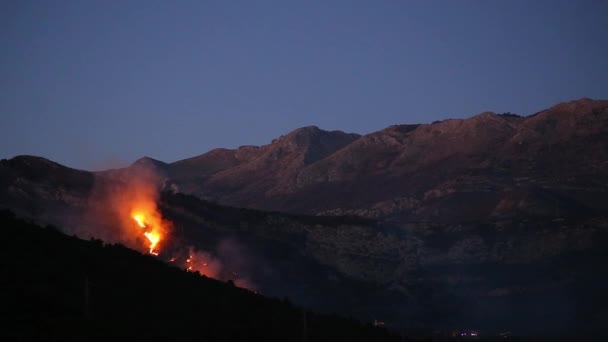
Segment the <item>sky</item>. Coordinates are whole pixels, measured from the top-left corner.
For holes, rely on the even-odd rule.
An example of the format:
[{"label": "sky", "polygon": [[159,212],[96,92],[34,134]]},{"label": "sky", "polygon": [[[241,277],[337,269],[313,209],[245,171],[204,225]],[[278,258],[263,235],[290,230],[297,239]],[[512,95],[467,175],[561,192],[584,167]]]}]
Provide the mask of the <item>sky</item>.
[{"label": "sky", "polygon": [[125,165],[145,155],[168,162],[198,155],[218,147],[235,148],[241,145],[262,145],[298,127],[316,125],[323,129],[367,134],[394,124],[425,123],[447,118],[465,118],[484,111],[509,112],[528,115],[558,103],[584,97],[608,100],[608,1],[493,1],[448,0],[440,1],[287,1],[184,1],[123,0],[89,1],[0,0],[0,159],[22,154],[42,156],[74,168],[94,170]]}]

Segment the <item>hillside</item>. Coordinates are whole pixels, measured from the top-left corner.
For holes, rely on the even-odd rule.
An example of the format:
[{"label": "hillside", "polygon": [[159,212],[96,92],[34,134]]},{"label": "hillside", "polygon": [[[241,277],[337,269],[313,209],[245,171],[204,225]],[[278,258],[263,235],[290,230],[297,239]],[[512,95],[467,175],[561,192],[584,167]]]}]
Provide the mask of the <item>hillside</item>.
[{"label": "hillside", "polygon": [[[608,302],[603,290],[608,284],[608,276],[602,269],[608,258],[608,217],[546,221],[537,219],[503,220],[479,223],[457,224],[430,223],[388,224],[355,218],[295,216],[218,206],[184,195],[165,194],[162,199],[164,213],[183,227],[200,227],[204,229],[185,232],[191,241],[213,241],[213,236],[225,234],[236,236],[261,254],[264,260],[282,260],[272,265],[282,277],[295,279],[293,283],[275,278],[254,277],[256,282],[271,291],[279,284],[292,290],[290,297],[306,301],[314,300],[311,291],[330,300],[340,312],[357,312],[371,318],[380,318],[394,327],[400,326],[410,329],[477,327],[489,334],[509,330],[528,335],[571,335],[575,330],[579,337],[602,334],[601,326],[608,323],[604,304]],[[317,266],[302,262],[311,259]]]},{"label": "hillside", "polygon": [[386,330],[335,316],[320,315],[292,305],[288,300],[271,299],[231,285],[172,267],[155,259],[119,245],[104,244],[99,240],[86,241],[64,235],[52,227],[42,228],[15,218],[8,211],[1,211],[0,218],[5,245],[0,251],[2,300],[0,310],[3,326],[0,336],[5,340],[70,341],[106,341],[110,339],[123,340],[127,338],[150,341],[187,341],[194,340],[217,341],[283,341],[292,340],[315,341],[333,341],[345,339],[353,341],[395,341],[400,339],[389,334]]},{"label": "hillside", "polygon": [[425,221],[460,222],[508,216],[529,215],[539,217],[552,217],[571,214],[583,209],[589,212],[608,212],[607,202],[597,200],[606,196],[608,180],[608,101],[581,99],[561,104],[527,117],[487,112],[465,119],[456,119],[420,125],[397,125],[362,136],[335,131],[329,132],[312,127],[298,129],[263,146],[244,146],[236,150],[218,149],[205,154],[159,167],[169,183],[180,191],[233,206],[307,214],[354,215],[398,221]]}]

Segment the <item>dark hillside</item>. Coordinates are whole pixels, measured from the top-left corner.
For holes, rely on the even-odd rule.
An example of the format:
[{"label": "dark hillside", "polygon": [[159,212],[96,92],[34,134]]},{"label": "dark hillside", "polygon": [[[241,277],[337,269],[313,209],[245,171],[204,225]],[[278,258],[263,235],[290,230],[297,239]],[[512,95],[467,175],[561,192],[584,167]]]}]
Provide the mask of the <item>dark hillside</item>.
[{"label": "dark hillside", "polygon": [[120,245],[105,245],[99,240],[87,241],[64,235],[51,227],[43,228],[15,218],[11,212],[1,211],[0,220],[5,243],[0,251],[0,280],[1,296],[0,315],[4,328],[0,330],[1,340],[94,341],[123,340],[128,337],[140,340],[259,341],[332,341],[337,340],[360,341],[389,341],[398,339],[384,330],[353,320],[307,312],[286,300],[270,299],[232,285],[169,266],[153,257],[141,254]]}]

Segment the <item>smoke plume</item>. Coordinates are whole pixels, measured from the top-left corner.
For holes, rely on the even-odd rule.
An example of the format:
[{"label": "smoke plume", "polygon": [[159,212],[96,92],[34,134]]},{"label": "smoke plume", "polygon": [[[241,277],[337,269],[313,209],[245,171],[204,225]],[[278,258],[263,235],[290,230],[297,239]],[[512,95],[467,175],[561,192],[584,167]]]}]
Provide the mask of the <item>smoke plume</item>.
[{"label": "smoke plume", "polygon": [[83,225],[78,235],[86,238],[93,237],[101,239],[108,243],[119,243],[142,252],[152,254],[161,259],[188,271],[197,272],[205,276],[222,280],[232,280],[236,286],[252,289],[254,285],[247,274],[253,267],[244,247],[232,239],[221,239],[215,249],[215,253],[195,247],[193,243],[184,240],[180,237],[174,236],[179,230],[174,229],[173,223],[165,218],[159,208],[160,190],[165,181],[153,168],[139,167],[117,170],[100,177],[89,200],[89,208],[85,215]]}]

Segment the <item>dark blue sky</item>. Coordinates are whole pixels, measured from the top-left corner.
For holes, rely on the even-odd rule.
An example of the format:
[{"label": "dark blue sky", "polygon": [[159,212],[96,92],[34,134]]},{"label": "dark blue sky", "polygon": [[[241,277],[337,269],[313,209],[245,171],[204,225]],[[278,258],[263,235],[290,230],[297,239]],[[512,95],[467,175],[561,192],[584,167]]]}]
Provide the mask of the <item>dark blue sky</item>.
[{"label": "dark blue sky", "polygon": [[367,133],[398,123],[422,123],[450,117],[467,117],[486,110],[530,114],[562,101],[585,97],[608,99],[608,1],[599,1],[275,1],[6,1],[0,1],[0,157],[7,158],[19,154],[37,154],[76,168],[95,169],[127,163],[145,155],[169,162],[199,154],[216,147],[236,147],[243,144],[264,144],[293,129],[314,124],[322,128]]}]

